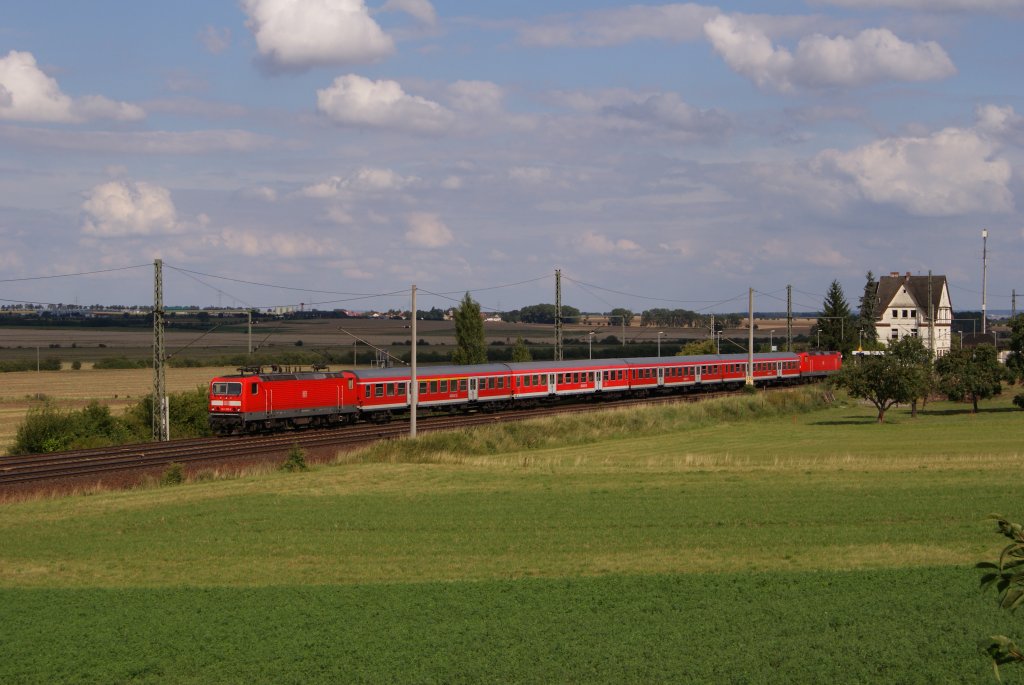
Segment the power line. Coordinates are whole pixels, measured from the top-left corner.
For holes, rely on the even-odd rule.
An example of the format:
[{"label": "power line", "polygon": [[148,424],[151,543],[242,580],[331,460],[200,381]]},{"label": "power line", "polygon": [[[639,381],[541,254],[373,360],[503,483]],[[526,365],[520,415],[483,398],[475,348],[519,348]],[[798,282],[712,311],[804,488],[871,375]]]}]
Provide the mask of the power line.
[{"label": "power line", "polygon": [[129,270],[144,267],[151,267],[152,264],[137,265],[107,269],[82,272],[61,274],[44,276],[38,276],[8,279],[0,279],[0,283],[9,283],[70,277],[91,275]]},{"label": "power line", "polygon": [[550,278],[550,274],[545,274],[534,278],[514,283],[480,288],[470,288],[463,290],[458,290],[448,291],[444,293],[430,293],[439,296],[445,296],[459,293],[460,292],[481,292],[491,290],[507,288],[532,283]]},{"label": "power line", "polygon": [[352,296],[359,298],[374,297],[381,297],[395,294],[402,291],[396,291],[392,293],[360,293],[303,288],[273,284],[247,280],[207,273],[171,266],[176,270],[210,278],[215,278],[250,285],[293,291],[335,295]]}]

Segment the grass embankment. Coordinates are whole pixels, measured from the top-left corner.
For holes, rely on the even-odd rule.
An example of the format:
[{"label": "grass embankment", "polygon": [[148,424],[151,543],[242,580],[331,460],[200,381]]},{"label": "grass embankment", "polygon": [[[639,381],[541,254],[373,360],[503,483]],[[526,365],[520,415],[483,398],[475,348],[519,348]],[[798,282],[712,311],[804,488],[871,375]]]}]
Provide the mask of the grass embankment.
[{"label": "grass embankment", "polygon": [[[1019,470],[1019,415],[998,401],[977,417],[942,403],[914,421],[899,411],[879,427],[870,409],[851,406],[808,412],[745,396],[723,404],[607,414],[597,421],[581,419],[487,429],[472,439],[428,436],[414,448],[400,442],[375,448],[342,466],[172,488],[6,504],[0,522],[0,618],[8,638],[0,643],[0,681],[260,682],[659,681],[686,682],[978,682],[992,677],[973,643],[993,631],[1024,635],[1020,620],[996,610],[993,596],[979,596],[973,562],[994,557],[1001,544],[984,514],[1021,512],[1020,490],[1005,475]],[[755,409],[775,416],[748,420],[750,403],[768,402]]]}]

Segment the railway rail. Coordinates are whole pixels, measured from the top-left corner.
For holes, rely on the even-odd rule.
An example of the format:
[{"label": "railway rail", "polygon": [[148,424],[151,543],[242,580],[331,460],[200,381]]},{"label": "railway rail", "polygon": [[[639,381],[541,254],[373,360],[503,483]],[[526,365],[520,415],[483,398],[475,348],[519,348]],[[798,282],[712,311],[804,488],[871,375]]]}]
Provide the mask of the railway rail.
[{"label": "railway rail", "polygon": [[[195,469],[204,466],[280,462],[289,449],[297,445],[312,455],[311,461],[326,461],[337,453],[380,440],[404,437],[408,432],[408,423],[403,421],[386,424],[363,424],[329,429],[290,431],[268,435],[185,439],[166,442],[152,442],[54,453],[0,457],[0,492],[48,489],[57,491],[92,484],[135,484],[148,475],[158,474],[174,462]],[[638,406],[670,402],[693,402],[736,394],[722,391],[688,395],[671,395],[634,399],[591,401],[532,409],[490,413],[484,411],[462,415],[422,416],[418,418],[418,430],[423,433],[457,429],[561,414],[576,413],[627,406]]]}]

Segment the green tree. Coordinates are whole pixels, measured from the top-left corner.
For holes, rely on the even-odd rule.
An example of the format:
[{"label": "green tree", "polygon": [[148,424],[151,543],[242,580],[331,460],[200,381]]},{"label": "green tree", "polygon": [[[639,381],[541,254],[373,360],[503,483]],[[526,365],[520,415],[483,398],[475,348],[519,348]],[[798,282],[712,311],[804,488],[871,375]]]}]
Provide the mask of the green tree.
[{"label": "green tree", "polygon": [[456,349],[453,353],[452,358],[453,363],[459,365],[487,363],[486,346],[483,323],[479,304],[473,300],[467,291],[454,315],[456,332]]},{"label": "green tree", "polygon": [[916,417],[918,401],[926,399],[934,387],[934,372],[933,355],[918,337],[906,336],[898,341],[891,343],[886,352],[895,359],[900,373],[906,375],[906,381],[909,385],[908,390],[910,396],[911,410],[912,417]]},{"label": "green tree", "polygon": [[866,284],[859,303],[859,315],[857,321],[857,327],[860,337],[858,342],[862,341],[867,344],[868,349],[874,349],[878,340],[874,313],[877,296],[878,283],[875,279],[873,273],[869,270],[866,275]]},{"label": "green tree", "polygon": [[820,333],[820,344],[822,348],[830,350],[839,350],[845,357],[851,352],[857,339],[856,322],[851,313],[842,288],[838,281],[834,280],[826,294],[821,314],[818,319],[817,329]]},{"label": "green tree", "polygon": [[1024,379],[1024,314],[1016,316],[1010,320],[1009,325],[1011,334],[1009,344],[1010,355],[1006,364],[1008,370],[1014,382]]},{"label": "green tree", "polygon": [[519,336],[511,352],[511,362],[527,362],[532,360],[532,355],[528,347],[521,336]]},{"label": "green tree", "polygon": [[609,319],[616,319],[620,325],[630,326],[635,315],[633,311],[625,308],[613,308],[609,314]]},{"label": "green tree", "polygon": [[887,353],[883,355],[862,356],[848,363],[844,363],[841,370],[830,380],[834,385],[845,388],[852,397],[867,400],[873,404],[877,411],[877,421],[882,424],[887,410],[896,404],[909,402],[916,396],[917,390],[914,374],[893,354]]},{"label": "green tree", "polygon": [[685,356],[712,355],[717,353],[716,344],[714,340],[708,339],[696,341],[690,342],[683,346],[676,356]]},{"label": "green tree", "polygon": [[955,401],[971,400],[973,413],[977,413],[979,400],[989,398],[1001,392],[1001,381],[1003,373],[995,348],[990,345],[980,345],[976,347],[950,351],[935,363],[939,389],[946,394],[949,399]]}]

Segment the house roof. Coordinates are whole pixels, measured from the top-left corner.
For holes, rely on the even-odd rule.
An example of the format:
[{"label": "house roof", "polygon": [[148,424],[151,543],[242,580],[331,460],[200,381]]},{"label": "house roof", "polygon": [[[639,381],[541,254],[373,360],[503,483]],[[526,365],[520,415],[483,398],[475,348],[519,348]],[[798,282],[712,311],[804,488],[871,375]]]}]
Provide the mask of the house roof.
[{"label": "house roof", "polygon": [[915,276],[908,273],[904,275],[894,274],[879,277],[877,287],[874,314],[875,319],[881,319],[885,311],[903,286],[920,309],[927,315],[928,295],[928,283],[930,277],[932,285],[932,305],[937,307],[947,283],[945,275],[923,275]]}]

